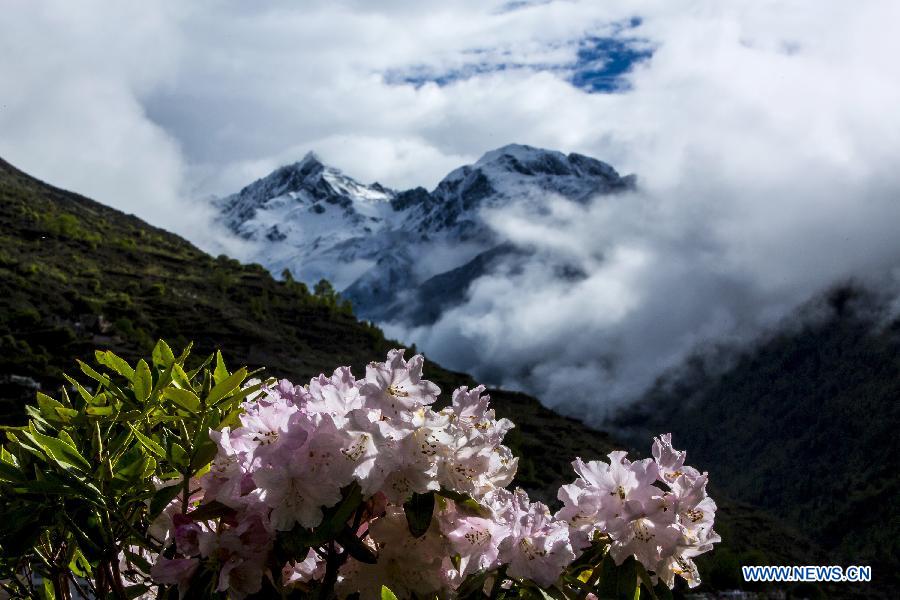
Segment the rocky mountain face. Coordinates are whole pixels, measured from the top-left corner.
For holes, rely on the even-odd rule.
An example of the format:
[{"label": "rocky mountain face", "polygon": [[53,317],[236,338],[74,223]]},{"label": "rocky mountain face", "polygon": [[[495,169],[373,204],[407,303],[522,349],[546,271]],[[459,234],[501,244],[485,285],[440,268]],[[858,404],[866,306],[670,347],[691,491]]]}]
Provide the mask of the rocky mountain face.
[{"label": "rocky mountain face", "polygon": [[485,219],[485,212],[512,207],[537,214],[545,210],[548,197],[557,196],[583,203],[596,196],[634,189],[635,176],[620,176],[613,167],[594,158],[511,144],[485,154],[478,162],[453,170],[431,192],[421,187],[403,191],[390,190],[378,184],[365,185],[324,164],[312,153],[297,163],[283,167],[230,196],[217,200],[223,222],[237,235],[257,243],[256,255],[249,257],[278,275],[288,268],[296,278],[310,283],[326,277],[352,302],[357,315],[378,321],[398,320],[414,325],[432,323],[443,311],[462,300],[469,283],[490,270],[499,258],[526,257],[529,249],[516,247],[496,232]]}]

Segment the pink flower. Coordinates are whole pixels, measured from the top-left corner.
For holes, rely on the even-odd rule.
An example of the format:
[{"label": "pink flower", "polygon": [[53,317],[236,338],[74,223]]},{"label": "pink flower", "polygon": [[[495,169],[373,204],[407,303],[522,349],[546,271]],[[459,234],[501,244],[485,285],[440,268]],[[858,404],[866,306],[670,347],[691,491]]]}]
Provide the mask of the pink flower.
[{"label": "pink flower", "polygon": [[193,558],[185,559],[168,559],[160,555],[151,570],[151,578],[156,583],[166,585],[177,585],[179,592],[179,598],[184,598],[190,585],[190,581],[199,566],[199,561]]},{"label": "pink flower", "polygon": [[360,389],[360,394],[368,407],[380,409],[385,415],[394,416],[403,411],[413,411],[423,406],[431,404],[436,400],[441,390],[435,384],[421,378],[424,359],[420,354],[407,361],[403,358],[404,350],[389,350],[386,363],[371,363],[367,366],[365,381]]},{"label": "pink flower", "polygon": [[530,502],[524,491],[518,490],[514,493],[502,489],[495,492],[493,502],[500,510],[495,509],[495,514],[508,525],[511,534],[503,540],[500,548],[501,560],[508,565],[507,572],[511,577],[527,578],[544,587],[550,586],[558,579],[565,567],[576,558],[576,550],[572,544],[567,523],[552,516],[545,504],[538,502]]},{"label": "pink flower", "polygon": [[363,564],[351,559],[341,571],[342,579],[338,586],[339,596],[343,597],[358,591],[364,600],[381,598],[381,586],[386,585],[400,598],[420,597],[424,598],[445,597],[450,588],[450,580],[452,571],[447,544],[434,522],[425,535],[415,539],[410,533],[403,508],[389,505],[386,514],[382,517],[373,521],[370,526],[371,543],[377,551],[378,560],[375,565]]},{"label": "pink flower", "polygon": [[327,413],[335,417],[343,417],[353,410],[362,408],[363,404],[357,383],[348,367],[341,367],[336,369],[330,379],[322,374],[311,380],[307,391],[303,391],[301,404],[306,411],[313,413]]},{"label": "pink flower", "polygon": [[320,579],[324,576],[326,568],[325,562],[314,550],[310,549],[303,561],[286,563],[282,570],[282,585],[286,587],[295,587],[305,583]]},{"label": "pink flower", "polygon": [[273,536],[268,527],[263,516],[257,512],[248,512],[237,515],[233,520],[223,524],[217,531],[204,531],[199,537],[198,543],[200,555],[213,561],[219,568],[217,591],[228,592],[229,597],[241,598],[257,592],[261,589],[263,576],[273,540]]},{"label": "pink flower", "polygon": [[272,509],[270,519],[276,530],[289,530],[296,523],[309,528],[319,525],[323,515],[323,508],[332,506],[341,500],[341,488],[352,482],[353,463],[341,452],[347,446],[347,436],[337,429],[330,415],[303,415],[287,437],[253,474],[253,478],[259,490],[261,501]]}]

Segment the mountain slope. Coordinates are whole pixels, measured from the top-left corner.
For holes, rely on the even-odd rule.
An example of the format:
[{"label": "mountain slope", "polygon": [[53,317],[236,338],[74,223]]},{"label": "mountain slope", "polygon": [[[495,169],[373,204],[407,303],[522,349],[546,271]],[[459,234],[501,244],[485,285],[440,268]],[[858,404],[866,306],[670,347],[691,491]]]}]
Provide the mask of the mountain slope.
[{"label": "mountain slope", "polygon": [[[0,285],[5,292],[0,297],[0,424],[22,420],[24,402],[33,402],[36,388],[52,389],[62,383],[62,371],[72,372],[75,358],[91,361],[95,348],[109,348],[133,361],[147,354],[157,337],[165,337],[177,347],[193,339],[200,356],[221,346],[229,363],[268,367],[268,373],[300,381],[341,364],[350,364],[359,375],[367,362],[400,344],[385,339],[379,329],[357,320],[325,287],[318,296],[293,280],[277,281],[260,265],[242,265],[225,257],[211,258],[181,238],[81,196],[46,185],[0,160]],[[518,481],[536,497],[552,503],[557,486],[574,478],[569,463],[576,455],[588,460],[604,457],[613,447],[623,447],[606,434],[556,414],[525,394],[490,390],[498,414],[513,419],[517,425],[506,438],[520,458]],[[704,576],[724,587],[736,586],[740,561],[810,564],[821,556],[803,535],[783,526],[778,519],[750,507],[718,496],[720,507],[717,523],[726,541],[701,565]],[[446,394],[456,385],[474,383],[466,375],[450,372],[429,361],[425,375],[439,384]],[[713,471],[714,481],[723,475]],[[647,438],[638,447],[647,448]]]},{"label": "mountain slope", "polygon": [[[33,402],[36,387],[52,388],[62,383],[62,371],[72,372],[76,358],[91,361],[95,348],[109,348],[132,360],[148,354],[157,338],[164,337],[177,348],[193,340],[199,357],[220,347],[231,362],[267,368],[268,373],[300,381],[348,363],[359,376],[367,364],[401,343],[385,339],[380,329],[360,321],[328,291],[313,295],[301,282],[275,280],[260,265],[244,265],[225,257],[211,258],[181,238],[81,196],[43,184],[0,160],[0,287],[6,292],[0,296],[0,423],[22,419],[24,402]],[[511,442],[523,456],[520,483],[536,491],[552,489],[571,476],[569,462],[575,454],[598,457],[614,447],[609,436],[551,412],[529,396],[496,390],[491,392],[498,412],[514,419],[518,426]],[[474,385],[468,376],[446,370],[429,361],[426,375],[441,386],[446,396],[457,385]],[[549,455],[543,450],[551,431],[562,440],[561,453]]]},{"label": "mountain slope", "polygon": [[[376,184],[363,185],[319,161],[312,153],[296,163],[279,169],[230,196],[217,201],[223,223],[241,237],[258,243],[253,258],[277,274],[288,268],[299,279],[311,283],[322,277],[331,279],[360,316],[381,321],[394,320],[416,325],[434,322],[444,310],[463,300],[469,284],[491,267],[500,250],[510,246],[510,241],[498,234],[485,217],[486,212],[515,208],[531,214],[543,214],[549,197],[559,196],[581,204],[598,195],[634,189],[634,176],[621,177],[611,166],[589,157],[512,144],[487,153],[475,163],[458,168],[446,176],[431,192],[421,188],[397,192]],[[443,294],[446,282],[453,280],[453,295]],[[507,257],[528,256],[527,247]]]},{"label": "mountain slope", "polygon": [[781,516],[821,544],[833,564],[871,564],[880,584],[898,585],[900,568],[900,479],[894,461],[900,452],[900,323],[887,300],[853,285],[841,286],[806,306],[793,322],[752,349],[744,351],[723,374],[698,367],[663,380],[636,411],[621,418],[620,424],[634,429],[638,438],[664,424],[691,452],[697,466],[715,473],[716,488]]}]

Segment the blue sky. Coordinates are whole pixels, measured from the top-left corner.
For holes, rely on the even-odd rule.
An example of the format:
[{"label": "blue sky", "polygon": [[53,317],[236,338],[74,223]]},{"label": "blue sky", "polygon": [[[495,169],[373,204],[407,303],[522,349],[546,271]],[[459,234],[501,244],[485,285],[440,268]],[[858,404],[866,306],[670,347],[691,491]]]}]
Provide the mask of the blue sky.
[{"label": "blue sky", "polygon": [[[471,60],[457,68],[441,71],[422,64],[386,73],[386,80],[399,85],[407,84],[419,87],[427,83],[433,83],[442,87],[467,79],[497,72],[521,70],[535,72],[547,72],[554,73],[568,81],[574,86],[589,93],[616,93],[627,91],[629,85],[627,76],[635,66],[652,58],[654,48],[648,40],[632,36],[631,32],[643,22],[639,17],[631,17],[625,21],[611,24],[612,35],[588,35],[581,39],[563,43],[573,49],[572,55],[566,61],[540,63],[516,62],[514,53],[510,53],[508,60],[492,61],[480,61],[483,56],[490,56],[490,52],[474,50],[467,53]],[[531,5],[526,3],[512,5],[513,10]]]}]

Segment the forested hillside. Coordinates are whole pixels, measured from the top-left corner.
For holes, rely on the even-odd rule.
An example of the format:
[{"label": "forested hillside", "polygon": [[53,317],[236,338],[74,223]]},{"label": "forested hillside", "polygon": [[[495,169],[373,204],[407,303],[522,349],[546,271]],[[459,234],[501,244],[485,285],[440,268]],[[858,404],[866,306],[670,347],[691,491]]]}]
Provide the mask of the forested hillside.
[{"label": "forested hillside", "polygon": [[725,373],[708,370],[700,359],[693,368],[664,379],[639,407],[620,421],[641,436],[663,425],[673,430],[674,438],[688,448],[700,467],[716,474],[714,485],[732,497],[765,508],[807,534],[821,545],[831,564],[871,564],[878,581],[897,583],[900,524],[900,478],[894,461],[900,451],[900,320],[892,316],[890,299],[856,285],[844,285],[809,303],[777,332],[752,349],[741,353]]}]

